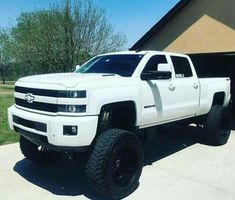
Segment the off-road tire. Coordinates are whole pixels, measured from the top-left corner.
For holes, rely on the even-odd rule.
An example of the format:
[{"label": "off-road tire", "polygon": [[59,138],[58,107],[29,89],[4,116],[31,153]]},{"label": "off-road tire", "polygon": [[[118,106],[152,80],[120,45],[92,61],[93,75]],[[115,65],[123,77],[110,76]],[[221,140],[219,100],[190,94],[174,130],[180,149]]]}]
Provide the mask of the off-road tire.
[{"label": "off-road tire", "polygon": [[52,164],[54,163],[60,158],[61,154],[57,152],[40,147],[26,139],[25,137],[21,136],[20,137],[20,148],[22,153],[26,158],[32,162],[39,164]]},{"label": "off-road tire", "polygon": [[[90,157],[87,162],[86,167],[86,174],[88,182],[92,189],[98,194],[106,198],[111,199],[121,199],[127,196],[133,192],[138,186],[139,182],[139,178],[141,174],[144,159],[144,155],[143,146],[141,142],[138,137],[130,132],[118,129],[110,129],[100,134],[95,142],[93,150]],[[125,166],[131,169],[124,170],[124,175],[119,179],[115,178],[117,170],[123,170]],[[119,160],[119,155],[126,155],[121,152],[128,148],[128,152],[126,156],[122,156]],[[121,184],[121,180],[126,176],[127,180]],[[126,162],[121,162],[124,160],[129,160]],[[120,161],[120,167],[117,162]],[[128,156],[132,154],[133,152],[133,155],[129,157]]]},{"label": "off-road tire", "polygon": [[208,143],[212,145],[216,145],[217,146],[226,144],[229,138],[231,130],[231,118],[230,113],[227,107],[225,107],[216,105],[214,106],[213,106],[208,114],[207,119],[204,125],[205,129],[205,138]]}]

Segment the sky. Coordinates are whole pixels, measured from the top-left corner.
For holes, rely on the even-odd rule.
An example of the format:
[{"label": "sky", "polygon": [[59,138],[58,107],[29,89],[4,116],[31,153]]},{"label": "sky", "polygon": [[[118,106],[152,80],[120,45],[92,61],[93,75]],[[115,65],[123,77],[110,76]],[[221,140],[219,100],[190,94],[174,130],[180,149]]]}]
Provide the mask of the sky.
[{"label": "sky", "polygon": [[[131,47],[136,42],[156,23],[180,0],[93,0],[95,5],[106,10],[107,17],[109,21],[114,27],[115,32],[119,32],[124,34],[127,38],[127,43],[124,48],[127,49]],[[44,9],[48,8],[50,3],[54,1],[51,0],[0,0],[0,27],[9,27],[15,24],[17,16],[22,12],[27,12],[35,10]]]}]

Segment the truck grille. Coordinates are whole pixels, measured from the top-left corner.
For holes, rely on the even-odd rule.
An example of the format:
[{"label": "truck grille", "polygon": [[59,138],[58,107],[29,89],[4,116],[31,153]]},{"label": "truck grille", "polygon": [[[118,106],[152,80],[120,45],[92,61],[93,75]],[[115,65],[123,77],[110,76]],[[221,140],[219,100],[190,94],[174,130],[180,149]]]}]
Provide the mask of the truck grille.
[{"label": "truck grille", "polygon": [[14,130],[19,133],[33,142],[38,143],[40,144],[38,145],[45,144],[49,144],[48,141],[47,137],[45,136],[40,135],[32,133],[29,132],[19,128],[15,126],[14,125]]},{"label": "truck grille", "polygon": [[[76,97],[75,97],[70,93],[74,91],[60,90],[55,90],[41,89],[31,88],[16,86],[15,89],[15,105],[30,109],[48,112],[52,113],[63,112],[68,112],[67,106],[68,105],[64,103],[60,104],[59,105],[57,100],[61,98],[65,98],[69,100],[69,98],[75,98],[77,99],[82,98],[86,98],[86,92],[87,91],[83,90],[76,91]],[[86,105],[77,105],[76,108],[77,112],[81,112],[81,113],[86,111]],[[53,97],[55,98],[50,98]]]},{"label": "truck grille", "polygon": [[29,103],[25,100],[17,98],[15,98],[15,104],[17,105],[31,109],[39,110],[48,112],[52,112],[54,113],[58,112],[58,106],[57,104],[53,104],[38,102]]},{"label": "truck grille", "polygon": [[21,125],[25,127],[34,129],[38,131],[45,132],[47,132],[47,125],[44,123],[37,122],[29,120],[24,119],[17,116],[13,115],[13,122],[16,124]]},{"label": "truck grille", "polygon": [[52,90],[42,89],[28,88],[16,86],[15,88],[15,92],[23,93],[28,94],[26,93],[31,93],[35,95],[45,96],[52,97],[67,97],[67,91],[59,90]]}]

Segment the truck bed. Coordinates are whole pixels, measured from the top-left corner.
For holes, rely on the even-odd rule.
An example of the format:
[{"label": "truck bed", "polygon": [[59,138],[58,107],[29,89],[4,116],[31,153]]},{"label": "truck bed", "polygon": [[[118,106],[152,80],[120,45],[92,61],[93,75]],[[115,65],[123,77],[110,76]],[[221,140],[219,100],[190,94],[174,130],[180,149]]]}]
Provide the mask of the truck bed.
[{"label": "truck bed", "polygon": [[229,77],[223,77],[221,78],[199,78],[200,88],[200,96],[199,100],[200,102],[199,109],[197,115],[202,115],[208,113],[211,107],[212,101],[213,103],[213,98],[215,93],[223,93],[224,95],[224,101],[223,105],[225,106],[228,105],[229,102],[231,98],[230,91],[230,87],[231,81]]}]

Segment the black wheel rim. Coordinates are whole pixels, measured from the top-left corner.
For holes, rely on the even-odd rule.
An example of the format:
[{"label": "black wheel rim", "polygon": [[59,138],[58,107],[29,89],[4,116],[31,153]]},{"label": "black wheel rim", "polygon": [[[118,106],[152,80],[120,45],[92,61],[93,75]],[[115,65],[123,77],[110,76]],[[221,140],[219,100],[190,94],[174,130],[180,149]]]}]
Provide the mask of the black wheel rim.
[{"label": "black wheel rim", "polygon": [[138,156],[137,152],[131,147],[129,146],[125,146],[115,151],[114,156],[112,162],[112,176],[113,180],[118,186],[123,187],[130,185],[135,179],[136,175],[137,177]]}]

